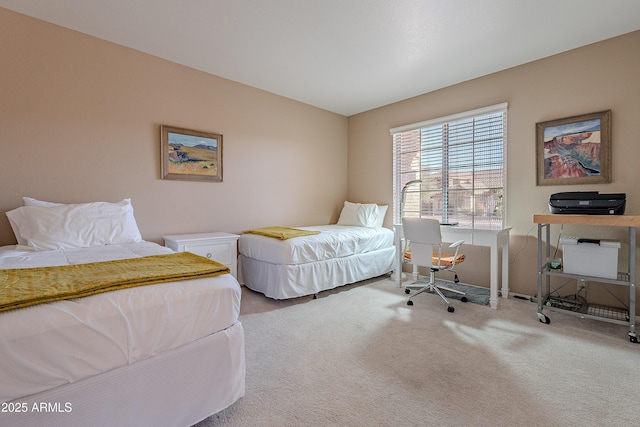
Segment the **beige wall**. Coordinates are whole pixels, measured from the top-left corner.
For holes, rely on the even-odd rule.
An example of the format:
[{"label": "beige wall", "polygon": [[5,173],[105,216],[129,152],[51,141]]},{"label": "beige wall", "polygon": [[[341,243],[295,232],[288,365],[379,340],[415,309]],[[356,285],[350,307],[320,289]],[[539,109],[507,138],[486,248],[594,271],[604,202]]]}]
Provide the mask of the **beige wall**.
[{"label": "beige wall", "polygon": [[[345,117],[207,74],[0,8],[0,147],[0,210],[4,212],[20,205],[24,196],[68,203],[131,198],[142,235],[145,239],[160,242],[163,234],[208,231],[237,232],[255,226],[324,224],[336,220],[347,192],[347,121]],[[160,124],[224,134],[224,181],[220,183],[173,181],[160,179]],[[6,216],[0,216],[0,244],[15,244]]]},{"label": "beige wall", "polygon": [[[507,70],[347,118],[210,75],[0,8],[0,71],[0,210],[7,211],[20,205],[22,195],[67,203],[132,198],[143,238],[160,242],[163,234],[217,230],[235,232],[251,227],[271,225],[306,225],[335,222],[344,198],[354,201],[392,203],[392,149],[389,128],[501,102],[508,102],[508,147],[507,222],[512,229],[510,264],[510,287],[515,292],[534,295],[536,288],[536,233],[531,218],[533,213],[546,211],[548,195],[554,192],[595,190],[628,193],[628,213],[640,213],[639,167],[640,103],[640,31]],[[594,186],[535,186],[535,122],[607,109],[613,110],[613,183]],[[163,124],[224,134],[224,183],[215,183],[160,180],[159,126]],[[466,247],[470,260],[461,266],[463,281],[487,285],[489,249]],[[15,243],[5,216],[0,217],[0,244]],[[584,229],[567,227],[564,235],[585,235]],[[610,237],[601,230],[587,230],[589,236]],[[612,236],[625,240],[623,229]],[[386,225],[391,227],[391,213],[387,215]]]},{"label": "beige wall", "polygon": [[[548,196],[555,192],[597,190],[603,192],[627,192],[627,213],[640,213],[640,65],[640,31],[500,72],[350,117],[349,130],[348,198],[392,203],[392,141],[389,128],[508,101],[507,196],[507,224],[512,227],[510,263],[510,286],[513,291],[530,295],[536,294],[536,262],[537,230],[533,228],[532,214],[548,211]],[[612,109],[612,129],[613,173],[612,183],[599,185],[536,186],[535,137],[535,123],[608,109]],[[466,247],[469,261],[460,266],[461,280],[471,283],[488,285],[488,249]],[[577,227],[564,227],[564,235],[595,235],[602,238],[610,236],[603,230],[587,230]],[[612,237],[626,239],[626,231],[615,230]],[[391,215],[387,216],[386,226],[391,226]]]}]

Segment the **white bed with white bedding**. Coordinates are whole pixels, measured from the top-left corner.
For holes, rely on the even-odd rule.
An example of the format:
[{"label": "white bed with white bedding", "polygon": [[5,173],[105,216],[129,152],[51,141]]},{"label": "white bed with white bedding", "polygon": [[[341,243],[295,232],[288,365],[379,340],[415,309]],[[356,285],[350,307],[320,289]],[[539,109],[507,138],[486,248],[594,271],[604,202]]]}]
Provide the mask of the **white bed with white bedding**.
[{"label": "white bed with white bedding", "polygon": [[[244,330],[238,319],[241,299],[240,286],[231,273],[216,276],[154,284],[107,292],[85,297],[52,302],[0,312],[0,426],[85,426],[89,425],[112,426],[189,426],[229,406],[245,394]],[[63,247],[55,249],[36,249],[37,244],[0,248],[0,269],[22,269],[36,267],[72,265],[170,254],[171,249],[135,238],[131,243],[102,244],[84,248]]]},{"label": "white bed with white bedding", "polygon": [[303,227],[296,227],[296,229],[310,231],[319,231],[319,234],[281,240],[271,237],[248,233],[242,234],[239,239],[239,280],[247,287],[275,299],[285,299],[309,295],[385,274],[393,269],[395,252],[393,231],[381,226],[387,208],[371,204],[365,205],[346,202],[337,224]]}]

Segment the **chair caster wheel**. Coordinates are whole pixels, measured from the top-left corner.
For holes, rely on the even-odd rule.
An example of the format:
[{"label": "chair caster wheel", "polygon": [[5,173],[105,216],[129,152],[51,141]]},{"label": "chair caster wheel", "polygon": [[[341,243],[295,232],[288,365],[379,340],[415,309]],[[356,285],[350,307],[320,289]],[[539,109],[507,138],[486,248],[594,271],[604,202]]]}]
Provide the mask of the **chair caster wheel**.
[{"label": "chair caster wheel", "polygon": [[457,273],[454,277],[454,281],[455,283],[459,283],[459,279]]},{"label": "chair caster wheel", "polygon": [[468,299],[466,297],[462,297],[461,300],[461,302],[468,302]]},{"label": "chair caster wheel", "polygon": [[455,310],[456,309],[452,306],[448,306],[447,309],[448,312],[453,313]]},{"label": "chair caster wheel", "polygon": [[410,290],[409,288],[405,288],[404,292],[406,293],[404,294],[410,294]]},{"label": "chair caster wheel", "polygon": [[412,300],[408,300],[407,303],[407,305],[411,306],[413,305],[413,301]]}]

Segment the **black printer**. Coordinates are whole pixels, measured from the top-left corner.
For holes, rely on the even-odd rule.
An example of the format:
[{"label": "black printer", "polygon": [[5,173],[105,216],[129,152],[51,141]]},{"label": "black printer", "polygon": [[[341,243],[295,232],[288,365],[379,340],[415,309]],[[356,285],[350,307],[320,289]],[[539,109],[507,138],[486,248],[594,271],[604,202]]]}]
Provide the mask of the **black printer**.
[{"label": "black printer", "polygon": [[552,194],[549,199],[549,208],[551,213],[558,214],[580,214],[603,215],[620,215],[624,214],[626,203],[626,193],[622,193],[600,194],[596,191],[588,191],[584,192],[565,192]]}]

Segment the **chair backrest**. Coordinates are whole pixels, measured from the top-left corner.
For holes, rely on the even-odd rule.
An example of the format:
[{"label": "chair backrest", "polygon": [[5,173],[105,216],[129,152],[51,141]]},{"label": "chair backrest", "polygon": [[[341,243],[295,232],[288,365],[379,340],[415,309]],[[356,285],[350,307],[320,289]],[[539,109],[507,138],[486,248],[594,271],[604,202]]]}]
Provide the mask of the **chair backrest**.
[{"label": "chair backrest", "polygon": [[403,230],[404,237],[412,242],[435,245],[438,245],[442,243],[440,224],[438,220],[426,218],[402,218]]},{"label": "chair backrest", "polygon": [[442,241],[439,221],[434,219],[422,218],[402,218],[403,230],[404,238],[410,241],[411,255],[412,262],[418,265],[427,266],[433,265],[432,259],[434,252],[441,253],[441,247]]}]

